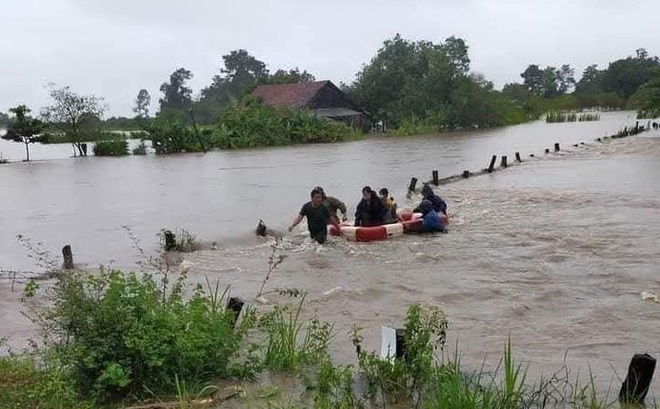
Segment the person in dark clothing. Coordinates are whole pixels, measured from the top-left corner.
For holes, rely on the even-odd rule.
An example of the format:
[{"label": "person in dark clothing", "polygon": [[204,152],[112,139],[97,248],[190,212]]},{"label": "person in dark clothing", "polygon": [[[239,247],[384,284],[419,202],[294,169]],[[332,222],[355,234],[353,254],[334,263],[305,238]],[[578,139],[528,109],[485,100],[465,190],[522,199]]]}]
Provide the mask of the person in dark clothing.
[{"label": "person in dark clothing", "polygon": [[307,220],[308,228],[311,238],[315,240],[320,244],[326,243],[327,235],[327,224],[336,224],[336,221],[331,216],[329,209],[322,204],[323,200],[323,194],[317,189],[313,189],[310,194],[311,198],[310,202],[305,203],[291,225],[288,230],[292,231],[306,216]]},{"label": "person in dark clothing", "polygon": [[425,199],[420,204],[418,208],[419,212],[423,214],[422,219],[422,224],[419,226],[409,228],[408,231],[414,233],[423,233],[444,232],[445,229],[443,224],[438,213],[434,210],[430,201]]},{"label": "person in dark clothing", "polygon": [[393,223],[398,220],[397,211],[397,205],[392,197],[391,197],[387,188],[380,188],[379,193],[380,199],[388,211],[386,219],[386,223]]},{"label": "person in dark clothing", "polygon": [[[447,214],[447,205],[445,201],[433,192],[432,188],[427,184],[422,188],[422,195],[424,200],[428,200],[431,204],[433,210],[439,213],[442,223],[446,224],[448,219]],[[422,213],[419,206],[412,211],[414,212]]]},{"label": "person in dark clothing", "polygon": [[388,210],[383,204],[376,192],[372,190],[369,186],[365,186],[362,190],[363,197],[357,207],[355,217],[355,226],[369,227],[382,225],[385,221]]},{"label": "person in dark clothing", "polygon": [[323,197],[323,203],[329,210],[332,217],[338,219],[337,212],[339,211],[341,214],[341,220],[346,221],[348,216],[346,207],[344,203],[340,200],[336,198],[331,196],[327,196],[323,188],[319,186],[315,189],[320,191]]}]

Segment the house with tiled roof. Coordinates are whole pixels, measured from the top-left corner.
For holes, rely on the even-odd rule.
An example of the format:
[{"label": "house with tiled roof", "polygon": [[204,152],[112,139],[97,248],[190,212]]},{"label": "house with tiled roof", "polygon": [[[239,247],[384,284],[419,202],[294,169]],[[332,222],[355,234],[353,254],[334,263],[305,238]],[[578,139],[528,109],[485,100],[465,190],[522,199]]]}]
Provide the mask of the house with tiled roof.
[{"label": "house with tiled roof", "polygon": [[270,85],[261,85],[255,88],[252,95],[258,98],[268,105],[275,107],[284,107],[292,109],[308,109],[320,116],[334,120],[341,121],[361,129],[369,129],[370,125],[366,112],[349,98],[337,87],[330,81],[317,81],[319,82]]}]

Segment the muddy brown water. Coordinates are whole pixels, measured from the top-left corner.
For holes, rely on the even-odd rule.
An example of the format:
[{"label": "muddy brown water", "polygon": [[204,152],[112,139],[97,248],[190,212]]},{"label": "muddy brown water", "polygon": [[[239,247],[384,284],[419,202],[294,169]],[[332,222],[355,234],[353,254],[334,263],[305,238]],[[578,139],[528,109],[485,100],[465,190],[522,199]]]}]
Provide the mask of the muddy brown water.
[{"label": "muddy brown water", "polygon": [[[317,315],[336,324],[332,352],[338,363],[355,362],[350,337],[352,325],[362,326],[367,348],[379,349],[379,325],[400,326],[408,305],[419,302],[443,307],[449,321],[448,349],[457,344],[465,367],[495,369],[509,334],[518,360],[529,367],[530,378],[557,370],[566,364],[586,382],[590,369],[600,389],[617,392],[631,356],[642,351],[660,357],[660,303],[641,300],[642,291],[660,292],[660,133],[654,132],[599,144],[592,141],[635,122],[632,113],[604,113],[600,122],[546,125],[540,122],[492,131],[396,139],[375,138],[355,143],[171,157],[56,159],[0,167],[0,247],[0,268],[37,271],[14,237],[20,233],[41,241],[55,253],[64,243],[71,243],[78,262],[95,265],[113,260],[119,267],[131,267],[138,257],[122,226],[129,226],[151,252],[158,246],[156,234],[161,227],[184,227],[196,232],[205,243],[219,242],[219,250],[205,250],[187,255],[184,264],[192,281],[216,280],[232,286],[232,293],[253,301],[263,279],[272,240],[258,240],[252,232],[259,218],[283,230],[315,185],[321,185],[355,209],[362,185],[389,186],[401,206],[413,206],[403,195],[411,175],[427,179],[434,168],[443,176],[485,167],[491,155],[521,153],[525,163],[495,173],[444,186],[436,190],[448,202],[452,220],[448,234],[427,237],[407,236],[385,242],[361,244],[335,240],[321,247],[309,241],[303,225],[285,238],[281,250],[287,257],[268,281],[266,297],[271,304],[292,302],[274,291],[285,287],[308,291],[305,316]],[[7,279],[0,281],[1,334],[17,347],[35,332],[19,313],[18,292],[11,293]],[[542,155],[543,149],[558,141],[563,145],[560,154]],[[651,393],[660,397],[660,382],[655,378]],[[577,148],[571,145],[583,141],[588,144]]]}]

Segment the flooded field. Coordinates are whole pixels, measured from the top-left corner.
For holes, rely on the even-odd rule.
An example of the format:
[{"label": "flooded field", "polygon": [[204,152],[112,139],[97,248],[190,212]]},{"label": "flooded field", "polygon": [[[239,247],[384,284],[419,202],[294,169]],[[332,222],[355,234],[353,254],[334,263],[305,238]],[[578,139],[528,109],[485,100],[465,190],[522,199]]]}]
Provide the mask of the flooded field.
[{"label": "flooded field", "polygon": [[[449,349],[457,343],[466,368],[495,368],[510,334],[517,358],[529,366],[530,376],[553,372],[566,364],[585,381],[590,368],[600,388],[618,390],[632,354],[642,352],[660,356],[660,304],[641,300],[641,291],[660,292],[660,134],[655,132],[599,144],[592,140],[635,122],[629,113],[603,114],[601,122],[546,125],[537,123],[491,131],[398,139],[369,139],[355,143],[172,157],[95,158],[51,160],[0,167],[1,269],[36,270],[14,237],[19,233],[41,241],[56,254],[63,244],[71,243],[78,261],[92,266],[111,261],[121,267],[132,268],[138,257],[123,226],[128,226],[150,252],[156,249],[160,227],[185,227],[195,232],[205,243],[218,242],[220,247],[187,255],[184,263],[192,280],[202,282],[207,278],[232,286],[232,293],[253,301],[264,277],[273,240],[256,238],[252,232],[259,218],[282,231],[316,184],[342,199],[354,210],[362,185],[391,188],[400,206],[412,206],[417,199],[405,199],[405,188],[411,176],[428,179],[433,168],[444,176],[485,167],[491,155],[522,153],[524,162],[508,169],[437,188],[437,193],[447,201],[451,218],[449,233],[431,237],[405,236],[391,241],[361,244],[335,239],[320,247],[309,240],[303,225],[284,238],[280,251],[287,256],[268,282],[266,298],[272,303],[292,301],[277,294],[277,288],[300,289],[308,293],[304,314],[335,322],[336,338],[332,345],[333,357],[342,364],[355,360],[349,334],[353,325],[363,326],[367,347],[378,349],[380,325],[400,326],[408,305],[419,302],[442,306],[449,321]],[[1,335],[19,345],[34,333],[19,311],[17,292],[11,292],[7,279],[0,284],[0,317],[3,323]],[[544,156],[543,149],[561,142],[562,152]],[[660,382],[652,383],[652,394],[660,397]]]}]

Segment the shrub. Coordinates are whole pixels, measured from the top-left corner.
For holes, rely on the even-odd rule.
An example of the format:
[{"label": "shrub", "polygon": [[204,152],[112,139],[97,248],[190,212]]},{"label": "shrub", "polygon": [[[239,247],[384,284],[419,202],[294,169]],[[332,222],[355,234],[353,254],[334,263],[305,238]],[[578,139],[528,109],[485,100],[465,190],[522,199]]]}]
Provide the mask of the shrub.
[{"label": "shrub", "polygon": [[128,154],[128,142],[125,140],[116,139],[111,141],[103,141],[97,142],[94,146],[93,151],[95,156],[124,156]]},{"label": "shrub", "polygon": [[357,139],[362,135],[359,131],[343,123],[320,117],[308,111],[302,110],[278,109],[268,106],[253,98],[247,97],[241,102],[225,110],[221,116],[220,124],[211,137],[212,146],[224,149],[235,149],[265,146],[280,146],[309,143],[326,143]]},{"label": "shrub", "polygon": [[167,229],[161,229],[159,235],[161,247],[166,251],[189,252],[193,252],[201,249],[202,246],[195,234],[185,229],[178,229],[173,232]]},{"label": "shrub", "polygon": [[62,363],[71,369],[73,378],[81,396],[91,396],[101,401],[112,401],[146,396],[147,392],[171,391],[175,389],[175,378],[196,381],[229,376],[231,372],[230,359],[238,350],[245,330],[233,330],[233,316],[224,308],[224,294],[219,294],[217,287],[205,291],[198,285],[189,299],[184,298],[183,277],[179,278],[171,289],[167,289],[166,276],[160,283],[149,275],[128,274],[115,270],[101,270],[98,275],[72,273],[61,277],[54,289],[54,303],[44,317],[44,325],[56,347],[57,354]]},{"label": "shrub", "polygon": [[331,337],[332,325],[313,319],[308,322],[306,328],[303,329],[304,325],[299,316],[305,296],[303,296],[297,306],[293,308],[285,307],[275,307],[273,311],[261,317],[260,328],[268,335],[265,351],[264,366],[275,371],[290,371],[314,364],[327,357],[327,348]]}]

